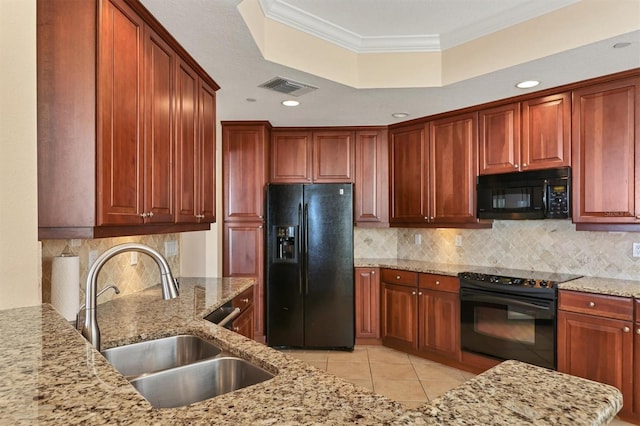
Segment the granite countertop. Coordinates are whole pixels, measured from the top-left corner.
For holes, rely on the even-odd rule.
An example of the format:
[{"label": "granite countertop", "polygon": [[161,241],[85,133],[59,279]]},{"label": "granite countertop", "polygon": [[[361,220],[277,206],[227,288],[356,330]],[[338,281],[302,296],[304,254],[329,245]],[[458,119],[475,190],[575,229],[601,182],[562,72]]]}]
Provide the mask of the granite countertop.
[{"label": "granite countertop", "polygon": [[[196,334],[276,374],[271,380],[208,400],[173,409],[154,409],[50,304],[0,311],[0,424],[184,424],[205,422],[215,424],[411,424],[474,424],[474,419],[491,418],[494,424],[527,423],[534,419],[533,424],[604,424],[612,419],[621,407],[622,395],[615,388],[514,361],[507,361],[416,410],[408,410],[398,403],[349,383],[254,341],[203,320],[204,316],[252,285],[252,280],[228,278],[212,279],[182,278],[180,298],[162,301],[160,285],[135,294],[115,299],[98,307],[98,320],[102,334],[103,348],[182,333]],[[534,393],[543,387],[548,398],[535,397]]]},{"label": "granite countertop", "polygon": [[[376,267],[397,269],[425,273],[455,276],[460,272],[469,271],[480,271],[489,274],[492,268],[483,266],[470,265],[445,264],[420,261],[393,259],[358,258],[354,260],[355,267]],[[625,297],[631,297],[640,298],[640,281],[616,279],[610,278],[584,276],[564,282],[558,284],[558,289],[563,290],[569,290]]]}]

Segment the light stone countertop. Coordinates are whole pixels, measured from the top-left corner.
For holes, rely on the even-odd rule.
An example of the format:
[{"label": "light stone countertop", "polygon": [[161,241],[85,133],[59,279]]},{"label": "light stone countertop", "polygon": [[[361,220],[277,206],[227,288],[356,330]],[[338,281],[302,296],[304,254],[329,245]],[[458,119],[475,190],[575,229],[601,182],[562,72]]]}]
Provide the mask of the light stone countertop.
[{"label": "light stone countertop", "polygon": [[[389,424],[478,424],[472,419],[491,418],[494,424],[528,423],[534,418],[533,424],[607,424],[621,408],[622,396],[615,388],[514,361],[505,362],[416,410],[408,410],[398,403],[349,383],[254,341],[203,320],[204,316],[252,285],[252,280],[228,278],[212,279],[181,278],[181,297],[168,301],[162,301],[160,285],[135,294],[115,299],[98,307],[98,320],[102,333],[103,349],[128,343],[183,333],[195,334],[276,374],[271,380],[211,399],[175,409],[155,409],[61,316],[48,304],[32,307],[0,311],[0,424],[195,424],[199,423],[247,425],[350,424],[372,425]],[[550,398],[527,396],[542,388]]]},{"label": "light stone countertop", "polygon": [[[376,267],[397,269],[425,273],[455,276],[460,272],[469,271],[481,271],[486,273],[492,269],[491,267],[468,265],[446,264],[397,259],[391,259],[359,258],[354,260],[355,267]],[[585,276],[558,284],[558,289],[563,290],[569,290],[625,297],[635,297],[640,299],[640,281],[615,279],[602,277],[593,277]]]}]

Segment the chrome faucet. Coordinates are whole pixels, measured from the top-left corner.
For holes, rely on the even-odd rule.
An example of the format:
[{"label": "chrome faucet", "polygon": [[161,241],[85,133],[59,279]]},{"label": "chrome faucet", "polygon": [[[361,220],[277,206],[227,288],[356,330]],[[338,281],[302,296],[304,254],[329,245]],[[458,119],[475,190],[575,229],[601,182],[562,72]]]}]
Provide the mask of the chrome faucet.
[{"label": "chrome faucet", "polygon": [[86,283],[85,298],[85,304],[86,310],[84,323],[81,334],[99,351],[100,349],[100,331],[97,322],[96,308],[97,304],[97,288],[98,274],[106,262],[117,254],[130,251],[135,251],[147,254],[154,259],[160,271],[162,286],[162,295],[165,300],[176,298],[179,294],[177,281],[173,276],[169,266],[165,258],[156,250],[143,244],[135,243],[127,243],[115,246],[107,250],[98,257],[89,270]]}]

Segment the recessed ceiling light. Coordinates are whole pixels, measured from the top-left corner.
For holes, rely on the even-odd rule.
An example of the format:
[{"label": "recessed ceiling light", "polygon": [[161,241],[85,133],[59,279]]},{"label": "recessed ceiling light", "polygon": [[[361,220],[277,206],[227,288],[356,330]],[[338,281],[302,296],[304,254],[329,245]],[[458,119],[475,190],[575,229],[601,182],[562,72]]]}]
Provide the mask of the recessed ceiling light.
[{"label": "recessed ceiling light", "polygon": [[409,116],[409,113],[401,112],[396,112],[398,113],[394,113],[391,115],[395,118],[404,118]]},{"label": "recessed ceiling light", "polygon": [[286,100],[281,102],[282,104],[282,105],[291,107],[300,105],[299,104],[299,102],[295,100]]},{"label": "recessed ceiling light", "polygon": [[523,89],[525,89],[535,87],[539,85],[540,83],[539,81],[533,80],[529,80],[527,81],[523,81],[516,84],[516,87]]},{"label": "recessed ceiling light", "polygon": [[629,42],[620,42],[613,45],[613,48],[624,48],[629,46],[632,44]]}]

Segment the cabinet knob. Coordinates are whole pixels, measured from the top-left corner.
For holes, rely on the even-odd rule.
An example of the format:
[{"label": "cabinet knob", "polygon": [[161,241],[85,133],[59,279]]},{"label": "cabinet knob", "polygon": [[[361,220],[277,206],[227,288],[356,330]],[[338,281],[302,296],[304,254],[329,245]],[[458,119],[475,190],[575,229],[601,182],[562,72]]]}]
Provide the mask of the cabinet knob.
[{"label": "cabinet knob", "polygon": [[257,228],[259,229],[263,229],[263,226],[261,225]]},{"label": "cabinet knob", "polygon": [[623,327],[623,332],[627,333],[628,331],[629,333],[630,329],[628,326],[624,326],[626,327]]},{"label": "cabinet knob", "polygon": [[140,214],[140,217],[144,219],[148,216],[146,212],[142,212],[144,213]]},{"label": "cabinet knob", "polygon": [[418,291],[418,295],[421,296],[424,294],[420,291],[419,293]]},{"label": "cabinet knob", "polygon": [[433,215],[432,217],[431,215],[430,220],[433,221],[434,219]]},{"label": "cabinet knob", "polygon": [[588,303],[588,306],[591,307],[595,307],[595,302],[592,301]]},{"label": "cabinet knob", "polygon": [[440,285],[440,281],[436,281],[435,284],[436,285]]},{"label": "cabinet knob", "polygon": [[416,295],[416,291],[414,291],[413,290],[412,295]]},{"label": "cabinet knob", "polygon": [[527,163],[523,163],[522,166],[524,168],[528,167],[527,166]]},{"label": "cabinet knob", "polygon": [[636,330],[636,334],[640,335],[640,328],[639,328],[637,329]]},{"label": "cabinet knob", "polygon": [[398,274],[396,277],[397,281],[398,280],[401,278]]},{"label": "cabinet knob", "polygon": [[371,271],[371,274],[374,275],[375,275],[375,271]]},{"label": "cabinet knob", "polygon": [[425,221],[428,221],[429,219],[426,215],[424,218]]},{"label": "cabinet knob", "polygon": [[519,165],[518,164],[514,164],[514,168],[517,168],[515,169],[519,168]]},{"label": "cabinet knob", "polygon": [[153,217],[154,213],[153,212],[149,212],[148,215],[148,217],[151,217],[149,218]]},{"label": "cabinet knob", "polygon": [[640,215],[636,215],[635,217],[636,219],[640,219]]},{"label": "cabinet knob", "polygon": [[245,304],[249,303],[249,298],[244,298],[240,300],[242,301],[241,302],[245,303]]},{"label": "cabinet knob", "polygon": [[236,332],[237,332],[241,329],[237,326],[236,326],[232,329]]}]

